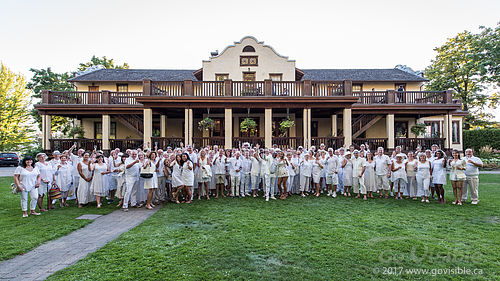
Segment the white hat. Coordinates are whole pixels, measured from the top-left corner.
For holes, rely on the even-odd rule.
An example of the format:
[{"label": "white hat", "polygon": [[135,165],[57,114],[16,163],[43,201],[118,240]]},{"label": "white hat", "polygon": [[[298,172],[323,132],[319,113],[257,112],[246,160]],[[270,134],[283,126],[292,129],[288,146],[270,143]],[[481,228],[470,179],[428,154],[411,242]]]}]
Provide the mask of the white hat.
[{"label": "white hat", "polygon": [[400,157],[405,158],[405,155],[403,153],[399,153],[395,156],[398,157]]},{"label": "white hat", "polygon": [[60,152],[57,150],[56,150],[51,154],[55,155],[59,155],[62,153]]}]

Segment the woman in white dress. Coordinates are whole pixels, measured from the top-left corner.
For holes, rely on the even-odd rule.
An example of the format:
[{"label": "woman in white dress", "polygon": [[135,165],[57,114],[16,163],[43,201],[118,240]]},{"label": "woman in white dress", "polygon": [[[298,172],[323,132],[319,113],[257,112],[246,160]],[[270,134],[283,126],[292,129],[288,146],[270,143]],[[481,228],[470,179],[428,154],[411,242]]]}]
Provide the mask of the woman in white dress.
[{"label": "woman in white dress", "polygon": [[47,209],[43,209],[43,203],[44,195],[47,194],[54,180],[54,172],[51,164],[46,162],[47,155],[44,153],[39,153],[35,156],[38,161],[34,166],[38,168],[41,178],[41,182],[38,191],[39,198],[38,199],[38,206],[40,211],[48,211],[48,209],[53,209],[51,200],[48,200],[47,205]]},{"label": "woman in white dress", "polygon": [[431,170],[432,178],[432,182],[434,185],[436,192],[438,196],[438,202],[445,204],[444,193],[444,189],[443,187],[446,183],[446,165],[447,161],[446,161],[444,152],[442,150],[438,150],[435,154],[436,158],[432,161]]},{"label": "woman in white dress", "polygon": [[392,162],[392,168],[391,168],[394,187],[395,199],[403,199],[402,195],[407,183],[407,176],[405,168],[405,164],[403,161],[404,155],[400,153],[396,155],[396,161]]},{"label": "woman in white dress", "polygon": [[342,164],[343,172],[344,197],[345,196],[351,196],[350,192],[351,190],[353,179],[352,174],[353,176],[353,167],[351,157],[351,152],[349,151],[348,150],[344,156],[344,159]]},{"label": "woman in white dress", "polygon": [[116,162],[113,164],[114,168],[113,167],[113,172],[117,173],[117,184],[116,195],[120,201],[117,207],[121,207],[123,203],[123,199],[125,194],[126,188],[125,173],[126,167],[125,162],[128,157],[127,153],[122,155],[120,157],[120,163],[116,163]]},{"label": "woman in white dress", "polygon": [[175,155],[175,160],[170,163],[170,166],[172,170],[171,176],[171,180],[172,190],[174,197],[176,203],[179,204],[180,203],[178,199],[179,192],[182,191],[183,187],[182,178],[182,159],[180,154]]},{"label": "woman in white dress", "polygon": [[[211,168],[211,163],[208,158],[204,149],[203,148],[200,152],[200,156],[198,159],[197,180],[198,182],[198,200],[201,200],[202,190],[202,188],[204,188],[204,192],[207,199],[207,200],[211,199],[209,197],[209,189],[208,185],[211,179],[211,176],[212,172],[210,166]],[[210,175],[207,173],[210,172]]]},{"label": "woman in white dress", "polygon": [[417,199],[417,190],[416,175],[415,173],[416,167],[418,160],[414,158],[414,154],[413,152],[409,152],[408,154],[408,158],[405,163],[405,167],[407,175],[407,195],[415,200]]},{"label": "woman in white dress", "polygon": [[323,164],[323,160],[320,152],[317,152],[315,156],[315,161],[313,162],[312,171],[312,175],[313,183],[315,187],[315,191],[314,196],[319,197],[320,193],[320,189],[321,175],[322,172],[324,167]]},{"label": "woman in white dress", "polygon": [[101,208],[102,204],[101,199],[107,195],[107,188],[106,181],[107,179],[106,175],[110,173],[109,167],[104,161],[104,155],[98,155],[96,159],[96,163],[90,165],[90,168],[93,174],[92,180],[90,186],[91,193],[95,196],[97,203],[97,208]]},{"label": "woman in white dress", "polygon": [[194,181],[194,166],[187,153],[183,153],[181,157],[182,161],[182,167],[181,180],[183,188],[181,188],[187,192],[186,203],[187,204],[191,203],[191,188],[193,187]]},{"label": "woman in white dress", "polygon": [[38,199],[38,190],[41,180],[40,172],[37,167],[33,167],[33,159],[28,156],[22,160],[21,165],[17,167],[14,173],[14,182],[17,188],[17,191],[20,192],[21,198],[21,206],[23,214],[23,218],[28,217],[27,207],[28,203],[28,193],[30,196],[30,215],[41,215],[35,211]]},{"label": "woman in white dress", "polygon": [[68,193],[72,186],[73,182],[73,176],[72,172],[73,168],[71,164],[67,162],[67,156],[63,154],[60,158],[60,163],[54,166],[55,170],[55,182],[60,189],[62,197],[61,207],[67,206],[66,202],[68,195]]},{"label": "woman in white dress", "polygon": [[364,183],[366,190],[368,194],[367,196],[371,198],[373,198],[373,192],[377,192],[376,181],[375,166],[375,162],[373,159],[373,155],[369,150],[366,154],[366,159],[365,164],[366,166],[364,174]]},{"label": "woman in white dress", "polygon": [[[297,162],[292,158],[292,153],[288,151],[287,156],[287,163],[288,161],[287,170],[289,175],[287,183],[288,191],[288,195],[290,195],[294,193],[296,193],[296,189],[295,180],[296,174],[295,170],[297,166]],[[295,160],[297,159],[296,157]]]},{"label": "woman in white dress", "polygon": [[302,197],[306,197],[310,191],[311,182],[312,170],[312,166],[314,159],[312,162],[309,154],[306,154],[300,164],[300,189],[301,195]]},{"label": "woman in white dress", "polygon": [[417,196],[422,198],[422,202],[429,203],[428,196],[429,198],[429,193],[431,174],[431,162],[427,160],[426,154],[422,153],[418,153],[418,162],[415,168],[416,170],[417,193]]},{"label": "woman in white dress", "polygon": [[90,156],[87,152],[83,154],[83,160],[78,163],[77,168],[78,172],[80,176],[78,187],[77,196],[78,203],[80,208],[89,203],[91,199],[90,186],[92,179],[92,174]]},{"label": "woman in white dress", "polygon": [[463,186],[466,176],[465,174],[466,164],[465,160],[459,158],[459,154],[457,150],[452,150],[452,157],[454,158],[449,160],[450,172],[450,179],[452,186],[455,200],[452,204],[462,205],[461,198],[462,198]]},{"label": "woman in white dress", "polygon": [[288,168],[287,168],[289,164],[287,159],[286,159],[283,151],[279,151],[277,154],[277,158],[276,162],[277,168],[277,179],[278,187],[280,194],[280,199],[284,200],[285,199],[286,199],[288,195],[287,184],[288,176],[289,178]]},{"label": "woman in white dress", "polygon": [[149,159],[147,159],[142,167],[144,173],[145,172],[152,173],[154,177],[148,178],[143,178],[144,182],[144,188],[148,193],[147,192],[146,207],[147,209],[152,210],[154,207],[153,202],[152,204],[153,195],[155,191],[158,187],[157,168],[155,162],[156,164],[156,152],[151,152],[149,155]]}]

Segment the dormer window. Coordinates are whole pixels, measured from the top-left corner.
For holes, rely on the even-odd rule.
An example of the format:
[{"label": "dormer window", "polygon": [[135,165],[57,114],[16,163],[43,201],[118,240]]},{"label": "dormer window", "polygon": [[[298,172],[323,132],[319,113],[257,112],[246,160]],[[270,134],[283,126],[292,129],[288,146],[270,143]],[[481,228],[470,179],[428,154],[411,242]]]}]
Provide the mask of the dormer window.
[{"label": "dormer window", "polygon": [[255,52],[255,51],[254,47],[253,47],[249,45],[248,45],[243,48],[243,52]]}]

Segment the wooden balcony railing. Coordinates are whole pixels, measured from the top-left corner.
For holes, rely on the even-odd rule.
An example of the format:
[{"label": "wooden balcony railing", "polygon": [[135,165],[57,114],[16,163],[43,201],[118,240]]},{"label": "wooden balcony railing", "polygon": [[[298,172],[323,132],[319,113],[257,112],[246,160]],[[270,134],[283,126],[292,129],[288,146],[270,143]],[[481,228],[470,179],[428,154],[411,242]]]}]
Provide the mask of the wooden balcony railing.
[{"label": "wooden balcony railing", "polygon": [[364,144],[366,147],[372,151],[376,151],[378,147],[383,147],[385,150],[387,147],[387,138],[354,138],[353,141],[353,145],[357,148],[359,148],[361,144]]},{"label": "wooden balcony railing", "polygon": [[272,140],[272,145],[276,144],[279,148],[283,150],[284,149],[291,148],[295,149],[299,146],[303,145],[303,137],[273,137]]},{"label": "wooden balcony railing", "polygon": [[323,144],[327,147],[335,148],[336,149],[342,147],[344,144],[344,137],[342,136],[335,137],[329,136],[325,137],[312,137],[311,140],[311,145],[313,145],[317,147],[317,148],[322,144]]},{"label": "wooden balcony railing", "polygon": [[176,148],[177,147],[181,147],[181,143],[185,142],[183,137],[153,137],[151,138],[152,144],[151,144],[154,148],[155,144],[159,149],[165,149],[168,147]]},{"label": "wooden balcony railing", "polygon": [[415,150],[419,145],[423,150],[430,149],[433,144],[439,145],[438,146],[442,149],[444,148],[445,138],[395,138],[395,145],[397,146],[401,146],[402,150],[406,151],[410,151]]},{"label": "wooden balcony railing", "polygon": [[220,81],[157,81],[143,80],[143,92],[113,92],[109,91],[93,92],[71,92],[45,91],[42,95],[42,104],[106,104],[129,105],[140,105],[136,101],[136,97],[149,95],[171,97],[191,96],[202,97],[257,97],[262,96],[319,97],[352,96],[359,97],[358,104],[449,104],[460,105],[460,101],[452,100],[452,91],[396,91],[392,90],[378,91],[362,91],[352,92],[352,84],[349,80],[341,81],[273,81],[269,80],[261,81],[234,81],[230,80]]},{"label": "wooden balcony railing", "polygon": [[225,141],[225,137],[193,137],[193,143],[195,148],[213,147],[215,145],[219,146],[220,148],[224,148]]},{"label": "wooden balcony railing", "polygon": [[121,152],[125,152],[128,149],[133,149],[142,148],[144,144],[143,139],[110,139],[109,141],[110,145],[110,149],[112,149],[119,148]]},{"label": "wooden balcony railing", "polygon": [[246,142],[248,142],[252,147],[259,143],[260,147],[264,147],[264,143],[265,139],[264,137],[233,137],[232,140],[233,143],[232,144],[233,147],[239,147],[245,143]]},{"label": "wooden balcony railing", "polygon": [[102,149],[102,140],[100,139],[50,139],[50,146],[52,151],[57,150],[61,151],[68,150],[76,143],[77,150],[78,149],[83,149],[87,151],[93,151],[95,147],[98,150]]}]

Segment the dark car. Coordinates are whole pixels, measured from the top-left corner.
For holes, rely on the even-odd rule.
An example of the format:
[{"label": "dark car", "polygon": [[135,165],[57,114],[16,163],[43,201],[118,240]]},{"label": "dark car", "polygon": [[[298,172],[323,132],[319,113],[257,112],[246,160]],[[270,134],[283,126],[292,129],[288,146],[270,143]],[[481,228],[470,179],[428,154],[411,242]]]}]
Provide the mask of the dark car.
[{"label": "dark car", "polygon": [[8,165],[18,166],[19,162],[19,159],[17,154],[15,153],[0,153],[0,166],[5,165],[10,166]]}]

